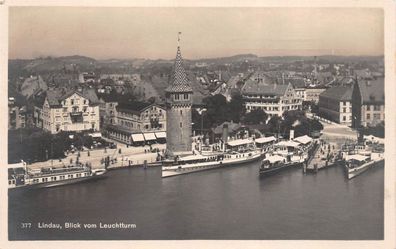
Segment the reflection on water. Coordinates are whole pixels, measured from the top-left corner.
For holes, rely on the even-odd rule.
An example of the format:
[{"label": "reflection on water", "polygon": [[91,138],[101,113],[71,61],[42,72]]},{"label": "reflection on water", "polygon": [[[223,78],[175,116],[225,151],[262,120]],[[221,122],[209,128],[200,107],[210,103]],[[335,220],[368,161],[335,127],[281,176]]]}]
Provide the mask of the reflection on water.
[{"label": "reflection on water", "polygon": [[[13,240],[42,239],[124,239],[129,240],[140,239],[296,239],[383,239],[383,193],[384,171],[381,167],[370,170],[360,176],[349,181],[345,178],[342,167],[336,167],[323,170],[316,174],[303,175],[301,168],[291,169],[269,177],[258,177],[259,164],[255,163],[250,165],[211,170],[180,176],[161,179],[160,168],[150,168],[146,170],[139,168],[123,169],[109,172],[108,177],[102,180],[54,188],[14,192],[9,195],[9,237]],[[38,222],[50,222],[111,223],[120,222],[136,224],[137,229],[111,230],[96,229],[64,230],[45,230],[35,228]],[[33,229],[20,229],[20,222],[33,222]]]}]

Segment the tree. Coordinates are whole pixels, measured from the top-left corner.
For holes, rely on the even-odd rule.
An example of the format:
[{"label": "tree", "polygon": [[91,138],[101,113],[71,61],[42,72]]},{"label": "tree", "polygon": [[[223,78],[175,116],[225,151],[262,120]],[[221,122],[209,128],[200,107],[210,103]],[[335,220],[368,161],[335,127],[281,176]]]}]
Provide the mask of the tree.
[{"label": "tree", "polygon": [[254,110],[246,114],[244,118],[244,122],[247,124],[261,124],[266,122],[268,115],[261,109],[256,109],[258,110]]},{"label": "tree", "polygon": [[279,128],[280,130],[281,118],[278,116],[272,116],[270,120],[268,122],[268,126],[269,124],[270,128],[269,130],[273,133],[278,133]]},{"label": "tree", "polygon": [[246,114],[246,110],[244,105],[244,101],[242,95],[238,92],[237,92],[232,95],[232,98],[229,104],[228,105],[228,111],[229,109],[228,116],[229,114],[228,118],[229,120],[233,120],[235,122],[239,122],[241,117]]}]

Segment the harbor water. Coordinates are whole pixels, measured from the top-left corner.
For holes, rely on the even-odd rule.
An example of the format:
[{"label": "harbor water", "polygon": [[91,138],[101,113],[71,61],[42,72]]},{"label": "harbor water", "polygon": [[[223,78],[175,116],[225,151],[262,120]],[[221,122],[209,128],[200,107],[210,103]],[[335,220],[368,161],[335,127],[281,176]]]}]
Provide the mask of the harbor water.
[{"label": "harbor water", "polygon": [[[118,240],[203,239],[226,240],[231,239],[248,240],[379,240],[383,239],[384,213],[384,167],[376,167],[351,180],[347,180],[342,167],[332,167],[314,174],[303,175],[301,168],[290,169],[268,177],[258,177],[259,162],[240,166],[218,169],[161,179],[161,168],[127,168],[110,171],[106,179],[59,187],[26,191],[14,191],[9,193],[9,240]],[[116,223],[135,224],[134,229],[107,229],[103,228],[91,229],[66,229],[63,224],[67,222],[85,224],[111,224]],[[40,223],[60,223],[64,229],[38,228]],[[32,223],[30,228],[23,227],[22,223]]]}]

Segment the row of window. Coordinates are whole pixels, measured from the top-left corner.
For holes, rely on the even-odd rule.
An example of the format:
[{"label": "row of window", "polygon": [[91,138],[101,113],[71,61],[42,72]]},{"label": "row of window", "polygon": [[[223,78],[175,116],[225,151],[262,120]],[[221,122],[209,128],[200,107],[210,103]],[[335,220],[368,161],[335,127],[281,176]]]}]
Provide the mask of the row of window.
[{"label": "row of window", "polygon": [[267,106],[261,107],[251,106],[247,106],[247,109],[250,110],[255,110],[260,109],[266,111],[278,111],[279,109],[279,107],[265,107]]},{"label": "row of window", "polygon": [[368,120],[372,119],[370,118],[373,117],[373,120],[381,120],[381,115],[378,113],[373,114],[373,116],[370,116],[372,115],[368,113],[366,116],[367,121]]},{"label": "row of window", "polygon": [[[342,117],[342,121],[347,121],[347,116],[344,116]],[[351,121],[352,120],[352,116],[348,116],[349,117],[348,120]]]},{"label": "row of window", "polygon": [[[70,103],[71,105],[78,104],[79,104],[79,100],[77,99],[70,99]],[[62,105],[67,105],[68,103],[67,99],[66,101],[65,99],[63,102],[62,100]],[[83,102],[83,104],[88,104],[89,102],[88,100],[84,99]]]},{"label": "row of window", "polygon": [[348,111],[348,112],[352,112],[352,108],[350,106],[349,108],[343,107],[342,112],[345,113]]},{"label": "row of window", "polygon": [[371,111],[369,110],[380,111],[381,110],[381,106],[379,105],[367,105],[366,108],[366,110]]},{"label": "row of window", "polygon": [[189,95],[191,94],[185,93],[183,94],[174,94],[174,100],[189,100]]},{"label": "row of window", "polygon": [[[96,125],[93,121],[90,126],[86,124],[84,124],[84,130],[90,129],[94,129],[95,131]],[[64,131],[68,131],[69,129],[68,124],[70,123],[63,123],[63,129]],[[58,132],[62,130],[60,124],[57,124],[55,128],[56,132]]]},{"label": "row of window", "polygon": [[[134,123],[132,122],[121,120],[119,120],[119,124],[122,126],[129,128],[134,128]],[[146,124],[145,126],[144,124],[144,129],[149,130],[147,129],[154,128],[163,128],[163,125],[160,123],[159,122],[156,126],[150,127],[150,125]],[[137,129],[140,129],[141,128],[140,124],[137,124]],[[135,125],[136,127],[136,124]]]},{"label": "row of window", "polygon": [[65,175],[57,176],[50,177],[36,178],[33,179],[33,183],[39,183],[41,179],[41,182],[48,182],[48,180],[52,181],[61,180],[69,179],[78,178],[85,176],[85,177],[90,175],[87,172],[83,174],[82,173],[72,174],[67,175],[67,179]]}]

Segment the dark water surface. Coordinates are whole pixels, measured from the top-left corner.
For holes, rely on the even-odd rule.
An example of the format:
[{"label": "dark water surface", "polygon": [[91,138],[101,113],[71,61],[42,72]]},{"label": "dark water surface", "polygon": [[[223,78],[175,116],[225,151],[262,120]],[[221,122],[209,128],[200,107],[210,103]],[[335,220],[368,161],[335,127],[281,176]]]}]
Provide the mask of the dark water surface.
[{"label": "dark water surface", "polygon": [[[280,240],[284,239],[329,240],[334,239],[341,240],[362,239],[379,240],[383,239],[384,214],[383,210],[384,168],[378,167],[370,170],[352,180],[346,180],[342,167],[336,167],[323,170],[316,175],[303,175],[301,169],[292,169],[263,179],[258,176],[258,162],[250,165],[219,169],[162,179],[160,168],[150,168],[146,170],[139,168],[122,169],[109,172],[107,178],[102,180],[60,187],[9,193],[9,240],[50,240],[123,239],[127,240],[142,239],[231,239]],[[63,224],[67,222],[94,223],[112,223],[119,222],[136,224],[136,229],[40,229],[36,227],[39,222]],[[21,228],[21,222],[32,222],[32,228]]]}]

